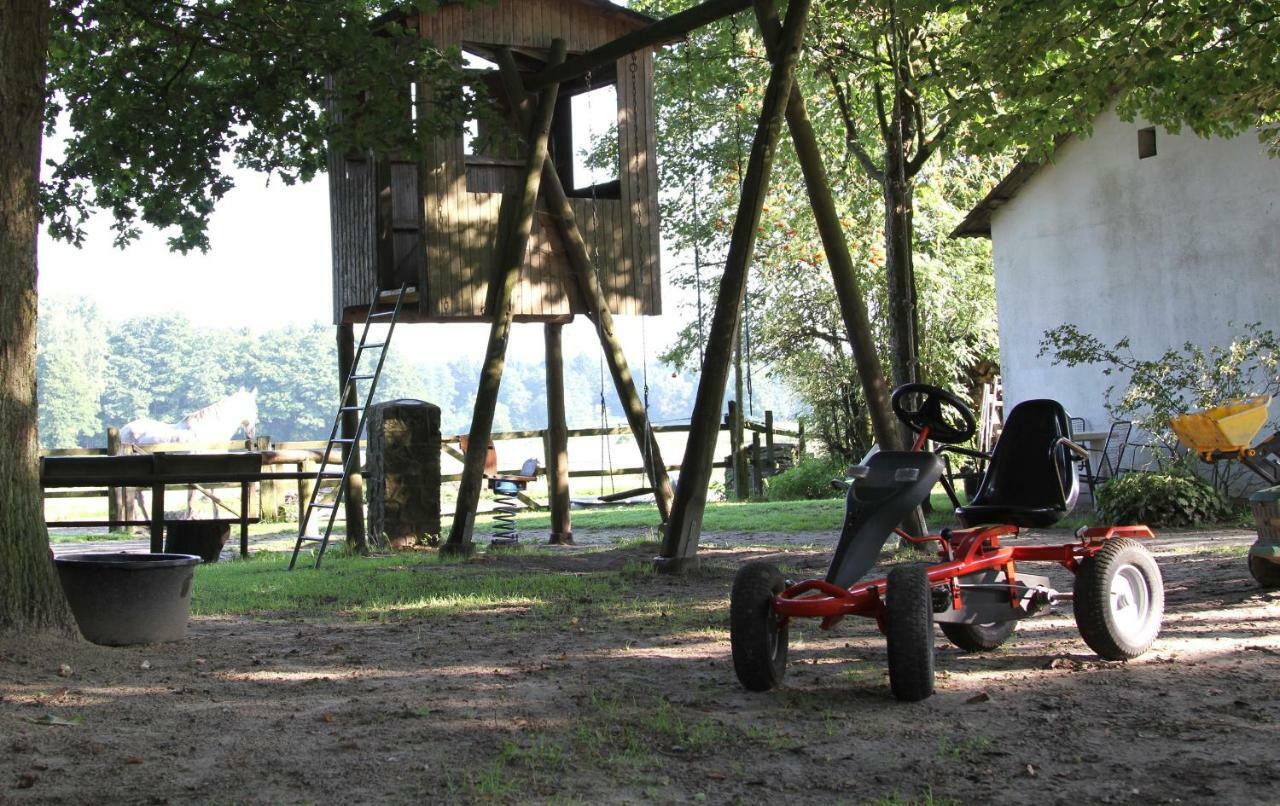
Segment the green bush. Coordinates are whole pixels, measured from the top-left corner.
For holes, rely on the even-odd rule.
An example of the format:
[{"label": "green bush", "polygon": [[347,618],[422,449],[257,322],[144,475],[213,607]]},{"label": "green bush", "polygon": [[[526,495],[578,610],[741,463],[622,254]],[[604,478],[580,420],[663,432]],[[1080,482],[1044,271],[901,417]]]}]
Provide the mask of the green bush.
[{"label": "green bush", "polygon": [[831,480],[843,477],[844,467],[842,462],[826,458],[804,457],[798,464],[768,479],[766,486],[766,498],[772,501],[822,499],[842,496],[842,492],[831,487]]},{"label": "green bush", "polygon": [[1117,525],[1144,524],[1155,527],[1184,527],[1218,522],[1228,519],[1232,513],[1230,504],[1208,484],[1198,477],[1188,474],[1132,472],[1109,480],[1097,489],[1097,506],[1099,513],[1106,522]]}]

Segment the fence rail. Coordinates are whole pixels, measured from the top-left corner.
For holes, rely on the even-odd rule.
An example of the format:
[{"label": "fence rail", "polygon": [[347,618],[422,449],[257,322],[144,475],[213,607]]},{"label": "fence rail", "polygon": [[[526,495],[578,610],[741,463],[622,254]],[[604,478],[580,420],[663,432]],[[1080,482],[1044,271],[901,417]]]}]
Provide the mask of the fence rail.
[{"label": "fence rail", "polygon": [[[269,437],[260,437],[255,441],[244,440],[198,443],[171,443],[146,446],[147,452],[222,452],[246,450],[275,451],[282,457],[275,464],[296,466],[298,472],[290,474],[279,473],[257,485],[256,501],[259,513],[270,519],[284,502],[284,478],[296,478],[298,500],[305,500],[310,493],[310,479],[327,443],[323,440],[272,442]],[[797,440],[799,452],[803,453],[805,436],[803,422],[793,427],[775,425],[770,412],[764,421],[743,418],[743,430],[764,436],[766,446],[773,447],[775,437],[788,437]],[[122,497],[118,488],[75,488],[45,491],[45,499],[92,498],[107,497],[113,512],[119,507]],[[41,457],[92,456],[111,455],[120,451],[112,448],[119,444],[116,429],[108,429],[107,442],[110,447],[58,448],[41,451]],[[647,472],[644,466],[614,466],[578,468],[568,471],[571,478],[642,476]],[[524,440],[536,440],[546,448],[547,429],[493,432],[491,439],[495,444]],[[569,438],[631,436],[631,429],[625,426],[570,429],[567,433]],[[456,447],[458,440],[467,434],[442,436],[441,453],[455,462],[460,462],[461,456]],[[657,424],[651,428],[655,434],[688,433],[690,424]],[[458,482],[461,472],[441,474],[441,482]],[[238,484],[205,484],[204,489],[240,488]],[[714,464],[717,468],[733,468],[732,457]],[[665,468],[670,472],[679,472],[680,465],[672,463]],[[728,423],[722,423],[719,429],[723,433],[731,430]],[[359,450],[367,450],[366,442],[362,439]]]}]

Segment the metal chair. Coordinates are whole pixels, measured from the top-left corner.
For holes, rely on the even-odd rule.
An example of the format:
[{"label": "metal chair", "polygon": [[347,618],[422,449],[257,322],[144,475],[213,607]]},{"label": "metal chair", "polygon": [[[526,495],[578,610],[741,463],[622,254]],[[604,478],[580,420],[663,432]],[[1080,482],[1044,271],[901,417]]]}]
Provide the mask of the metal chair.
[{"label": "metal chair", "polygon": [[1085,479],[1089,487],[1091,496],[1094,496],[1096,485],[1114,477],[1121,475],[1124,456],[1129,444],[1129,439],[1132,429],[1132,421],[1116,421],[1111,425],[1102,450],[1099,456],[1096,471],[1093,467],[1091,461],[1086,461],[1084,467]]}]

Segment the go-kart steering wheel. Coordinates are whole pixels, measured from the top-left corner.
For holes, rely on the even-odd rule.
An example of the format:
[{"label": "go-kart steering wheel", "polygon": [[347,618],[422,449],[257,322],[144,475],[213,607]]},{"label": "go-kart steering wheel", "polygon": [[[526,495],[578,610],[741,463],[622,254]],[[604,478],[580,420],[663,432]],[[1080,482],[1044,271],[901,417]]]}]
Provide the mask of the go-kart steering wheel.
[{"label": "go-kart steering wheel", "polygon": [[913,383],[900,386],[891,393],[891,404],[895,415],[917,435],[928,428],[928,439],[944,444],[956,444],[966,442],[976,433],[977,425],[972,412],[962,400],[946,390],[923,383]]}]

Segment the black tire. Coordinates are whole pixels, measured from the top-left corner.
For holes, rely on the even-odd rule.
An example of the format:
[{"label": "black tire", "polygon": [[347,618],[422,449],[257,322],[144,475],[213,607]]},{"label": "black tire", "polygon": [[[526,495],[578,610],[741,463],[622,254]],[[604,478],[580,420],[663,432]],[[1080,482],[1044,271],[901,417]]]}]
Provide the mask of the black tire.
[{"label": "black tire", "polygon": [[1159,633],[1164,608],[1164,590],[1160,570],[1151,554],[1137,541],[1127,538],[1109,539],[1094,557],[1082,560],[1076,572],[1074,587],[1074,615],[1079,630],[1086,644],[1106,660],[1130,660],[1145,653]]},{"label": "black tire", "polygon": [[785,589],[785,582],[777,568],[767,562],[751,562],[741,567],[735,577],[731,593],[730,620],[732,654],[735,673],[744,687],[752,691],[767,691],[780,685],[785,674],[788,650],[788,628],[779,618],[773,608],[773,599]]},{"label": "black tire", "polygon": [[1258,584],[1263,587],[1275,587],[1280,586],[1280,562],[1275,562],[1251,554],[1248,559],[1248,566],[1250,573]]},{"label": "black tire", "polygon": [[893,696],[900,701],[915,702],[929,697],[934,692],[934,655],[932,598],[925,565],[895,567],[888,575],[885,599],[885,627],[890,683]]},{"label": "black tire", "polygon": [[957,647],[968,652],[981,652],[994,650],[1001,646],[1012,636],[1017,626],[1017,619],[986,624],[969,624],[943,623],[939,624],[944,635]]}]

